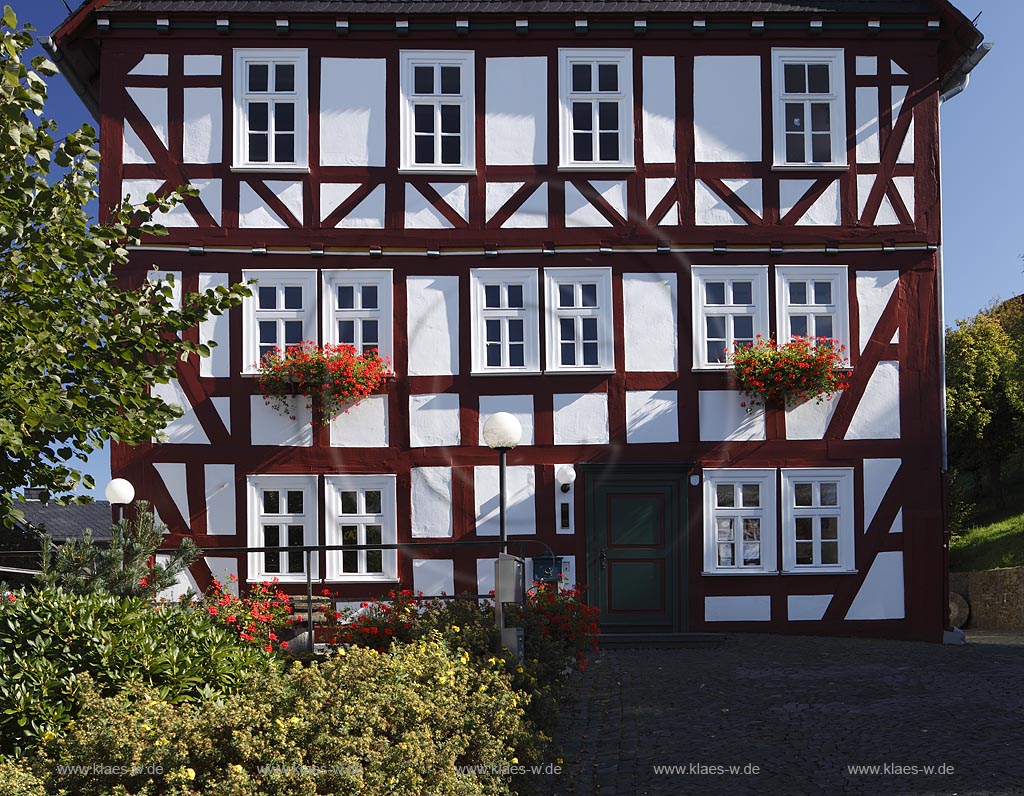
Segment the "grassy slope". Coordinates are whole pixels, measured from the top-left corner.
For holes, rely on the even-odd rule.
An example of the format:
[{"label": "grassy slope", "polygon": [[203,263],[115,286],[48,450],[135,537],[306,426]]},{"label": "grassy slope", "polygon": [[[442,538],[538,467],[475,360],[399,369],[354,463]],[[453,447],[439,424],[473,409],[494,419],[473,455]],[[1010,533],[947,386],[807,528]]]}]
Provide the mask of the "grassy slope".
[{"label": "grassy slope", "polygon": [[1019,472],[1009,477],[1005,486],[1005,506],[1001,509],[991,501],[982,502],[972,516],[972,521],[977,526],[952,539],[950,554],[950,570],[955,571],[975,571],[999,567],[1024,566],[1024,479]]}]

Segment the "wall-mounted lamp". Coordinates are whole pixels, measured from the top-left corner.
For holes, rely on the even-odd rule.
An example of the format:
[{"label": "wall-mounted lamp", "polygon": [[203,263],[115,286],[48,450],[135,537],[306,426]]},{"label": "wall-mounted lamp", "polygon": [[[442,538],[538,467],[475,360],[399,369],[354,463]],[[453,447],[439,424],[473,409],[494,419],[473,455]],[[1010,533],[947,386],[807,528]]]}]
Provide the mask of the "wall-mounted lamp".
[{"label": "wall-mounted lamp", "polygon": [[560,484],[561,493],[568,493],[577,477],[577,473],[572,465],[564,465],[557,470],[555,474],[556,481]]}]

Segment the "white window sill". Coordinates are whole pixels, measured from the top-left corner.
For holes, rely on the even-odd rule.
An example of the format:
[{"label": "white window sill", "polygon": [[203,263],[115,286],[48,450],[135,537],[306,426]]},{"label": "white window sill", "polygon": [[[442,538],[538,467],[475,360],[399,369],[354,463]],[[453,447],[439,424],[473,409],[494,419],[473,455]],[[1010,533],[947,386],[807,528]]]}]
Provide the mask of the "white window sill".
[{"label": "white window sill", "polygon": [[613,172],[629,172],[637,170],[635,164],[631,163],[627,164],[609,163],[582,163],[580,164],[558,165],[558,172],[600,172],[604,171]]},{"label": "white window sill", "polygon": [[544,375],[560,376],[567,375],[610,375],[616,372],[614,368],[559,368],[557,369],[548,369],[544,371]]},{"label": "white window sill", "polygon": [[[250,575],[247,579],[248,583],[272,582],[276,579],[278,583],[305,583],[307,579],[305,574],[292,574],[284,575],[277,573],[267,573],[265,574]],[[311,583],[320,583],[321,579],[315,576],[311,578]]]},{"label": "white window sill", "polygon": [[542,371],[538,369],[504,369],[493,368],[489,369],[483,370],[472,369],[470,375],[473,376],[537,376],[542,375]]},{"label": "white window sill", "polygon": [[451,166],[442,168],[410,167],[399,168],[397,173],[407,175],[415,175],[438,176],[452,175],[461,176],[472,176],[476,175],[476,168],[472,166],[468,167],[459,167]]},{"label": "white window sill", "polygon": [[710,373],[715,372],[726,372],[731,371],[733,367],[731,363],[727,363],[719,365],[702,365],[691,367],[691,372],[706,372]]},{"label": "white window sill", "polygon": [[388,583],[392,584],[399,583],[400,579],[396,577],[358,577],[354,576],[338,577],[333,577],[329,575],[322,582],[327,583],[349,584],[356,583]]},{"label": "white window sill", "polygon": [[746,569],[726,570],[722,570],[706,571],[702,571],[702,576],[778,576],[780,573],[776,570],[762,570]]},{"label": "white window sill", "polygon": [[825,574],[834,575],[849,575],[858,574],[858,570],[832,567],[809,567],[798,569],[783,569],[781,574],[786,575],[820,575]]},{"label": "white window sill", "polygon": [[234,173],[249,173],[253,172],[260,173],[265,172],[282,173],[306,174],[310,173],[310,169],[308,165],[300,164],[293,165],[257,164],[249,165],[235,165],[231,166],[230,171]]},{"label": "white window sill", "polygon": [[806,172],[811,171],[831,171],[836,172],[847,171],[850,165],[845,163],[841,164],[786,164],[774,163],[771,170],[775,172],[788,171]]}]

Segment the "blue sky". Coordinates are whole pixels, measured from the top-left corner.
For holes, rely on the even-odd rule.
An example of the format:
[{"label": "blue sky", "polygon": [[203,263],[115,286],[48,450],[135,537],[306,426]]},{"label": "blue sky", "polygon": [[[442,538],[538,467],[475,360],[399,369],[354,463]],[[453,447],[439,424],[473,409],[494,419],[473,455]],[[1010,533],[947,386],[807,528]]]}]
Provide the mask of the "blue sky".
[{"label": "blue sky", "polygon": [[[944,237],[947,324],[973,315],[993,302],[1024,292],[1024,237],[1020,234],[1024,204],[1024,101],[1020,82],[1024,72],[1024,49],[1011,38],[1024,29],[1024,3],[1013,0],[956,0],[955,4],[971,19],[981,13],[977,25],[995,47],[973,74],[968,89],[942,107],[941,125]],[[47,112],[66,131],[92,119],[67,83],[58,76],[51,81]],[[42,34],[48,34],[68,15],[63,0],[9,0],[21,22],[29,22]],[[109,464],[106,455],[93,456],[88,468],[99,484],[99,494],[109,477]],[[68,0],[73,9],[78,0]]]}]

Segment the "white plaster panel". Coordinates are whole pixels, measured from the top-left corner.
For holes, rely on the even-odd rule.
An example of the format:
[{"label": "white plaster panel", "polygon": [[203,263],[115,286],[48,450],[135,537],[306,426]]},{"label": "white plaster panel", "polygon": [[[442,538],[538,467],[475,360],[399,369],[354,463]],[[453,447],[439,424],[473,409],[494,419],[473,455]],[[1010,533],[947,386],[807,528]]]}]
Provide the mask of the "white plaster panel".
[{"label": "white plaster panel", "polygon": [[487,165],[534,165],[547,163],[547,57],[493,57],[486,59],[485,148]]},{"label": "white plaster panel", "polygon": [[867,532],[884,497],[902,463],[902,459],[895,458],[891,459],[864,459],[864,532]]},{"label": "white plaster panel", "polygon": [[[199,324],[199,342],[208,344],[213,340],[218,344],[211,349],[210,356],[199,358],[200,377],[230,377],[230,331],[229,314],[225,312],[219,315],[210,315]],[[224,273],[199,273],[198,287],[201,292],[215,288],[228,286],[228,275]]]},{"label": "white plaster panel", "polygon": [[749,403],[749,397],[736,391],[728,390],[699,391],[698,401],[700,441],[753,441],[765,439],[765,416],[763,407],[757,407],[749,413],[742,403]]},{"label": "white plaster panel", "polygon": [[411,229],[450,229],[454,226],[411,184],[407,183],[405,187],[405,227]]},{"label": "white plaster panel", "polygon": [[856,90],[856,158],[859,163],[880,163],[880,150],[878,104],[878,88],[858,86]]},{"label": "white plaster panel", "polygon": [[859,340],[861,353],[865,349],[878,322],[898,284],[899,278],[899,271],[876,271],[872,272],[857,272],[856,285],[859,314]]},{"label": "white plaster panel", "polygon": [[715,193],[701,180],[695,180],[695,202],[696,224],[700,226],[739,225],[747,224],[726,202]]},{"label": "white plaster panel", "polygon": [[911,219],[915,219],[915,178],[912,176],[901,176],[893,178],[893,182],[901,199],[906,207]]},{"label": "white plaster panel", "polygon": [[872,76],[877,74],[877,56],[856,56],[856,75],[861,76]]},{"label": "white plaster panel", "polygon": [[454,595],[454,562],[450,559],[421,559],[413,561],[413,589],[417,592],[422,592],[424,596]]},{"label": "white plaster panel", "polygon": [[680,224],[680,213],[679,204],[674,202],[660,219],[656,223],[657,226],[674,226]]},{"label": "white plaster panel", "polygon": [[648,218],[652,215],[657,206],[673,187],[675,183],[675,178],[669,177],[647,178],[645,181],[645,211]]},{"label": "white plaster panel", "polygon": [[625,367],[627,371],[640,372],[674,372],[678,369],[677,352],[677,278],[675,273],[625,273],[623,277]]},{"label": "white plaster panel", "polygon": [[566,227],[611,227],[611,223],[578,191],[572,183],[567,181],[564,186],[565,208]]},{"label": "white plaster panel", "polygon": [[487,595],[494,591],[495,587],[494,568],[497,558],[479,558],[476,563],[477,571],[477,586],[478,594]]},{"label": "white plaster panel", "polygon": [[[167,601],[178,602],[182,597],[190,592],[195,595],[200,595],[201,591],[190,570],[186,569],[179,573],[175,582],[171,587],[158,593],[157,599],[162,599]],[[159,554],[154,557],[157,563],[165,566],[170,563],[171,557],[168,555],[161,555]]]},{"label": "white plaster panel", "polygon": [[407,280],[407,324],[409,343],[409,357],[408,372],[409,376],[432,375],[458,375],[459,301],[459,278],[455,276],[409,276]]},{"label": "white plaster panel", "polygon": [[500,395],[490,396],[482,395],[479,399],[479,419],[478,444],[484,445],[483,428],[486,421],[490,416],[498,412],[506,412],[515,416],[522,426],[522,436],[520,445],[534,445],[534,395]]},{"label": "white plaster panel", "polygon": [[384,395],[370,395],[330,421],[330,444],[334,447],[368,448],[389,446],[388,397]]},{"label": "white plaster panel", "polygon": [[251,431],[251,445],[308,447],[312,446],[312,421],[311,410],[306,408],[304,396],[293,396],[287,399],[290,403],[290,415],[285,415],[266,403],[262,395],[252,395],[250,399]]},{"label": "white plaster panel", "polygon": [[157,285],[162,286],[166,283],[171,287],[171,294],[170,298],[171,306],[175,309],[180,309],[182,305],[182,271],[147,270],[146,277],[147,282]]},{"label": "white plaster panel", "polygon": [[385,204],[386,187],[382,184],[375,188],[344,218],[335,226],[339,228],[365,228],[380,229],[384,228]]},{"label": "white plaster panel", "polygon": [[172,463],[158,462],[153,465],[177,509],[187,526],[191,526],[191,515],[187,493],[186,472],[186,465],[182,463]]},{"label": "white plaster panel", "polygon": [[231,396],[213,396],[208,399],[214,408],[223,424],[226,431],[231,434],[231,418],[230,416]]},{"label": "white plaster panel", "polygon": [[196,179],[191,182],[192,186],[200,191],[199,198],[214,222],[219,226],[221,225],[222,211],[222,182],[220,178],[210,178],[208,179]]},{"label": "white plaster panel", "polygon": [[893,75],[907,75],[907,72],[903,68],[899,66],[895,60],[890,60],[890,70]]},{"label": "white plaster panel", "polygon": [[409,403],[410,447],[458,446],[461,442],[460,427],[460,406],[459,395],[454,393],[443,393],[439,394],[410,394]]},{"label": "white plaster panel", "polygon": [[756,596],[711,596],[705,597],[705,621],[712,622],[741,621],[771,621],[771,597],[766,594]]},{"label": "white plaster panel", "polygon": [[694,114],[695,158],[697,162],[760,162],[762,158],[761,122],[761,58],[757,56],[696,56],[694,60]]},{"label": "white plaster panel", "polygon": [[872,174],[857,174],[858,216],[859,219],[863,218],[865,207],[870,194],[871,189],[876,179],[876,175]]},{"label": "white plaster panel", "polygon": [[905,617],[904,594],[903,551],[878,552],[845,618],[851,620],[901,619]]},{"label": "white plaster panel", "polygon": [[[533,466],[506,466],[507,535],[531,535],[536,533],[535,506],[535,474]],[[474,485],[476,520],[476,533],[480,536],[499,536],[499,466],[479,466],[474,468]]]},{"label": "white plaster panel", "polygon": [[779,182],[780,204],[780,218],[784,218],[807,192],[814,184],[814,180],[798,179],[781,179]]},{"label": "white plaster panel", "polygon": [[348,58],[322,58],[321,65],[320,163],[327,166],[384,166],[386,150],[386,59]]},{"label": "white plaster panel", "polygon": [[643,94],[642,122],[643,126],[643,158],[646,163],[675,163],[675,59],[671,56],[644,56],[642,60]]},{"label": "white plaster panel", "polygon": [[217,76],[221,75],[222,68],[221,64],[222,60],[220,55],[184,55],[183,62],[183,73],[187,76],[193,75],[198,76]]},{"label": "white plaster panel", "polygon": [[223,592],[238,596],[239,591],[238,578],[238,559],[231,557],[219,557],[203,556],[212,577],[220,581]]},{"label": "white plaster panel", "polygon": [[122,193],[126,196],[129,203],[136,205],[144,203],[148,194],[155,194],[165,182],[159,179],[125,179],[122,184]]},{"label": "white plaster panel", "polygon": [[296,220],[302,223],[303,219],[303,181],[284,181],[268,180],[263,183],[285,206]]},{"label": "white plaster panel", "polygon": [[148,53],[127,73],[131,75],[166,76],[168,72],[169,55],[165,53]]},{"label": "white plaster panel", "polygon": [[494,216],[525,183],[521,182],[488,182],[486,185],[485,208],[485,216],[487,221],[490,221]]},{"label": "white plaster panel", "polygon": [[619,215],[623,219],[627,219],[627,182],[624,180],[614,180],[612,181],[590,181],[590,184],[602,197]]},{"label": "white plaster panel", "polygon": [[[912,119],[908,128],[907,135],[902,145],[896,163],[905,164],[914,164],[914,123]],[[893,85],[892,91],[891,117],[895,125],[902,111],[909,86],[901,86]],[[912,108],[908,108],[908,113],[912,113]]]},{"label": "white plaster panel", "polygon": [[740,199],[751,210],[760,217],[763,217],[763,195],[761,179],[723,179],[722,183]]},{"label": "white plaster panel", "polygon": [[903,526],[903,513],[901,507],[897,512],[897,513],[892,525],[890,528],[889,533],[902,533],[904,529]]},{"label": "white plaster panel", "polygon": [[239,210],[239,228],[269,228],[286,229],[287,225],[276,213],[265,205],[262,199],[244,180],[240,183]]},{"label": "white plaster panel", "polygon": [[883,226],[896,225],[901,222],[894,209],[888,196],[883,193],[874,221],[874,226]]},{"label": "white plaster panel", "polygon": [[185,87],[183,91],[183,163],[218,163],[222,161],[222,142],[223,138],[221,89],[214,87]]},{"label": "white plaster panel", "polygon": [[900,435],[899,392],[899,364],[896,360],[879,363],[870,377],[862,398],[855,412],[846,435],[846,439],[898,439]]},{"label": "white plaster panel", "polygon": [[822,440],[842,396],[841,392],[834,395],[831,400],[824,399],[819,403],[812,399],[792,406],[787,406],[785,411],[787,440]]},{"label": "white plaster panel", "polygon": [[626,391],[626,439],[628,444],[641,443],[671,443],[679,441],[678,426],[678,393],[674,391]]},{"label": "white plaster panel", "polygon": [[151,394],[160,398],[169,405],[176,406],[183,410],[183,415],[169,422],[160,433],[167,443],[176,444],[209,444],[209,439],[178,381],[173,380],[166,384],[157,384],[152,386]]},{"label": "white plaster panel", "polygon": [[164,147],[168,147],[168,101],[166,88],[148,87],[127,87],[126,91],[151,126]]},{"label": "white plaster panel", "polygon": [[235,504],[235,469],[233,465],[223,464],[205,464],[204,468],[205,494],[207,512],[206,521],[208,535],[234,535],[236,531]]},{"label": "white plaster panel", "polygon": [[434,189],[439,195],[463,220],[467,220],[469,211],[468,206],[468,184],[464,182],[458,183],[431,183],[430,187]]},{"label": "white plaster panel", "polygon": [[608,399],[607,392],[576,394],[554,394],[553,399],[553,427],[554,445],[577,445],[596,444],[605,445],[609,443]]},{"label": "white plaster panel", "polygon": [[155,161],[148,149],[139,137],[129,122],[125,121],[123,129],[122,163],[127,164],[153,164]]},{"label": "white plaster panel", "polygon": [[841,222],[841,201],[839,187],[839,180],[834,180],[795,224],[805,226],[839,226]]},{"label": "white plaster panel", "polygon": [[360,187],[360,183],[320,183],[320,221],[322,222],[344,202]]},{"label": "white plaster panel", "polygon": [[789,595],[787,599],[788,619],[792,621],[820,621],[824,615],[833,598],[833,594],[823,594],[821,595]]},{"label": "white plaster panel", "polygon": [[413,538],[453,537],[452,501],[452,467],[420,467],[411,469],[411,534]]},{"label": "white plaster panel", "polygon": [[548,187],[545,183],[538,186],[523,203],[509,218],[501,227],[505,229],[524,228],[544,228],[548,226]]}]

